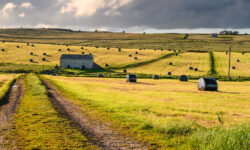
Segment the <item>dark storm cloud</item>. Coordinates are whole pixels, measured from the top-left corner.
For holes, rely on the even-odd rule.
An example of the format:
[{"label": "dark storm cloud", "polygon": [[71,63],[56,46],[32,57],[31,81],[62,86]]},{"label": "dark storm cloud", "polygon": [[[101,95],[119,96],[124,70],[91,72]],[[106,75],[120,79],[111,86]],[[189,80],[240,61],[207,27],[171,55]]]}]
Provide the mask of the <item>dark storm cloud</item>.
[{"label": "dark storm cloud", "polygon": [[[94,13],[82,12],[86,7],[77,6],[71,10],[67,6],[68,2],[72,1],[75,2],[81,0],[25,0],[0,0],[0,10],[8,3],[11,2],[18,6],[13,10],[14,14],[12,14],[9,19],[5,19],[1,24],[6,26],[9,25],[13,26],[18,25],[24,25],[35,26],[39,24],[57,25],[62,27],[65,26],[72,26],[94,28],[99,28],[103,27],[111,29],[114,28],[121,28],[125,29],[134,27],[138,27],[158,29],[192,28],[250,28],[250,0],[132,0],[125,5],[122,5],[117,8],[114,6],[110,7],[105,4],[95,8],[89,7],[89,9],[95,9]],[[18,7],[24,2],[30,2],[35,7],[32,9],[27,9]],[[106,4],[113,0],[99,0]],[[17,16],[21,13],[25,13],[25,17],[21,18]],[[68,11],[62,13],[62,7],[68,8]],[[124,2],[125,0],[116,0]],[[85,0],[89,2],[93,0]],[[80,12],[77,15],[77,10]]]}]

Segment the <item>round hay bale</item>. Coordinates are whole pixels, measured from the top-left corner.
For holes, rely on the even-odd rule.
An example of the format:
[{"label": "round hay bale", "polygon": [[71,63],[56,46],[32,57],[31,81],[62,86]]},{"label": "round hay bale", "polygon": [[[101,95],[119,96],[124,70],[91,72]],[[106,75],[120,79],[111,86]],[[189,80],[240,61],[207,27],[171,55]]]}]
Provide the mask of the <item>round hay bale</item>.
[{"label": "round hay bale", "polygon": [[4,39],[2,42],[3,43],[5,43]]},{"label": "round hay bale", "polygon": [[181,75],[179,78],[180,81],[186,81],[187,82],[188,81],[188,77],[185,75]]},{"label": "round hay bale", "polygon": [[136,82],[137,80],[137,76],[133,74],[130,74],[126,76],[126,82]]},{"label": "round hay bale", "polygon": [[28,60],[31,62],[33,62],[33,59]]},{"label": "round hay bale", "polygon": [[129,56],[130,57],[132,57],[131,53]]},{"label": "round hay bale", "polygon": [[198,71],[198,68],[195,68],[195,71]]},{"label": "round hay bale", "polygon": [[81,47],[82,51],[84,48],[85,47]]},{"label": "round hay bale", "polygon": [[107,64],[104,65],[107,67],[109,67],[109,65]]},{"label": "round hay bale", "polygon": [[176,52],[175,48],[173,51]]},{"label": "round hay bale", "polygon": [[178,54],[175,55],[178,56]]},{"label": "round hay bale", "polygon": [[28,46],[31,44],[27,43]]},{"label": "round hay bale", "polygon": [[15,47],[20,48],[20,46],[18,45]]},{"label": "round hay bale", "polygon": [[180,53],[181,51],[182,50],[177,51]]},{"label": "round hay bale", "polygon": [[238,60],[237,58],[237,62],[240,62],[239,58]]},{"label": "round hay bale", "polygon": [[57,50],[60,52],[63,50],[59,49]]},{"label": "round hay bale", "polygon": [[209,91],[217,91],[218,89],[218,85],[216,79],[212,78],[201,78],[198,80],[198,84],[197,87],[198,85],[198,90]]},{"label": "round hay bale", "polygon": [[189,70],[193,70],[193,67],[189,67]]},{"label": "round hay bale", "polygon": [[99,46],[94,46],[97,48],[99,48]]},{"label": "round hay bale", "polygon": [[33,52],[30,52],[30,55],[34,55]]},{"label": "round hay bale", "polygon": [[68,47],[68,44],[66,44],[66,47]]},{"label": "round hay bale", "polygon": [[160,78],[159,75],[153,75],[153,79],[157,80],[158,79]]},{"label": "round hay bale", "polygon": [[155,51],[158,49],[154,48],[154,52]]},{"label": "round hay bale", "polygon": [[84,53],[86,52],[82,52],[82,55],[86,54]]},{"label": "round hay bale", "polygon": [[160,50],[163,51],[163,49]]},{"label": "round hay bale", "polygon": [[31,46],[33,47],[36,46],[32,44]]},{"label": "round hay bale", "polygon": [[97,77],[102,78],[105,76],[102,74],[98,74]]},{"label": "round hay bale", "polygon": [[171,62],[169,62],[169,65],[173,65],[173,63]]},{"label": "round hay bale", "polygon": [[139,58],[135,57],[133,58],[136,60]]},{"label": "round hay bale", "polygon": [[67,51],[70,51],[70,48],[68,48]]},{"label": "round hay bale", "polygon": [[168,75],[171,76],[173,74],[170,72],[168,72]]},{"label": "round hay bale", "polygon": [[138,54],[138,52],[135,52],[135,54]]},{"label": "round hay bale", "polygon": [[46,61],[46,58],[42,58],[42,61]]},{"label": "round hay bale", "polygon": [[107,49],[108,50],[110,50],[109,46]]},{"label": "round hay bale", "polygon": [[142,48],[145,50],[147,48]]},{"label": "round hay bale", "polygon": [[234,66],[232,66],[232,69],[236,69],[236,67]]},{"label": "round hay bale", "polygon": [[6,49],[2,49],[3,53],[5,50]]},{"label": "round hay bale", "polygon": [[142,48],[139,48],[139,50],[142,50]]},{"label": "round hay bale", "polygon": [[122,71],[125,73],[128,71],[125,69]]},{"label": "round hay bale", "polygon": [[44,53],[42,54],[45,56],[48,54]]},{"label": "round hay bale", "polygon": [[89,55],[92,55],[92,53],[89,53]]},{"label": "round hay bale", "polygon": [[246,54],[244,53],[246,52],[242,52],[242,55]]}]

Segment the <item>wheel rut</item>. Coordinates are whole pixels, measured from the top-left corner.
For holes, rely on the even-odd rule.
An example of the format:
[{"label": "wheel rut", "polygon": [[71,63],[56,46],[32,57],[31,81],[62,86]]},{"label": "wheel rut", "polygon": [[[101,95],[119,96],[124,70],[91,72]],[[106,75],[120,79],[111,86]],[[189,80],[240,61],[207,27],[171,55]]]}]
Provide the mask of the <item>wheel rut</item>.
[{"label": "wheel rut", "polygon": [[11,122],[10,124],[11,119],[19,105],[23,96],[23,79],[20,79],[14,82],[14,83],[6,94],[1,101],[2,101],[0,107],[0,149],[3,150],[7,149],[5,145],[12,145],[12,148],[10,149],[16,149],[14,148],[15,146],[14,141],[10,141],[6,138],[6,134],[11,130]]},{"label": "wheel rut", "polygon": [[144,150],[149,149],[147,145],[148,144],[138,142],[131,137],[125,137],[120,134],[116,131],[111,128],[110,125],[101,123],[102,122],[97,119],[92,118],[85,112],[80,107],[73,104],[61,95],[50,83],[45,80],[42,79],[43,84],[46,86],[48,94],[52,103],[57,111],[60,112],[58,113],[72,122],[74,126],[78,126],[81,130],[83,134],[87,137],[90,142],[97,146],[101,149],[114,150],[121,150],[125,149],[136,150]]}]

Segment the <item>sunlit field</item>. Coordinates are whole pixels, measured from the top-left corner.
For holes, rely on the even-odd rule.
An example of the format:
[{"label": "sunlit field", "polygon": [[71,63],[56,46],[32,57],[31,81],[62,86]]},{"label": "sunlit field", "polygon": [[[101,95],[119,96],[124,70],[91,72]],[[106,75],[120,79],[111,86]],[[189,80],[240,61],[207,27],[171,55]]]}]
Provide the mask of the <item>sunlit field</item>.
[{"label": "sunlit field", "polygon": [[[82,46],[68,46],[62,45],[40,44],[34,44],[34,46],[30,46],[33,44],[28,45],[25,43],[12,43],[8,42],[2,43],[1,41],[0,46],[1,50],[0,53],[0,63],[24,64],[35,65],[47,65],[51,66],[60,65],[60,58],[62,54],[82,54],[83,51],[85,55],[90,53],[94,55],[95,62],[103,68],[107,63],[111,67],[121,67],[126,65],[144,61],[159,57],[167,54],[171,52],[158,50],[156,51],[152,50],[126,49],[121,49],[121,52],[118,51],[118,48],[112,48],[108,51],[107,48],[83,47],[85,48],[81,50]],[[19,48],[16,47],[19,46]],[[128,56],[131,55],[131,57]],[[137,59],[134,58],[137,57]]]},{"label": "sunlit field", "polygon": [[[89,108],[98,114],[102,114],[103,118],[119,124],[119,126],[127,129],[139,139],[148,141],[154,143],[162,147],[175,147],[189,148],[195,145],[192,141],[197,137],[194,136],[203,132],[209,136],[213,129],[218,128],[222,137],[216,142],[221,142],[227,138],[227,132],[231,131],[230,127],[239,126],[239,130],[249,131],[249,126],[245,126],[244,123],[249,123],[250,113],[250,104],[249,100],[250,94],[249,88],[250,82],[218,82],[219,88],[218,92],[197,91],[197,81],[183,82],[175,80],[161,80],[141,79],[136,83],[126,83],[124,79],[109,79],[87,78],[80,78],[58,77],[46,76],[44,77],[57,87],[62,94],[72,100],[71,102],[82,107],[84,109]],[[196,147],[202,146],[202,140],[207,140],[208,144],[213,145],[213,139],[208,139],[203,136],[199,141],[201,145],[195,146]],[[249,139],[241,139],[245,142]],[[239,135],[238,132],[234,134]]]},{"label": "sunlit field", "polygon": [[[250,53],[245,53],[244,55],[241,53],[232,53],[231,56],[231,75],[237,77],[249,77],[250,75]],[[224,76],[228,75],[228,69],[229,55],[226,55],[226,53],[220,52],[214,52],[215,63],[216,71],[218,75],[222,75]],[[235,68],[236,69],[232,69],[233,65]],[[239,62],[236,61],[239,59]]]},{"label": "sunlit field", "polygon": [[17,75],[13,74],[0,74],[0,102],[1,100],[6,93],[9,89],[13,81]]},{"label": "sunlit field", "polygon": [[[197,76],[205,75],[209,72],[210,68],[209,54],[207,53],[197,53],[188,52],[184,53],[180,53],[178,56],[174,56],[146,65],[144,65],[139,67],[128,69],[128,72],[135,73],[153,74],[164,75],[168,75],[166,74],[171,71],[172,75],[180,75],[184,74],[188,75]],[[193,70],[190,70],[189,67],[193,67]],[[195,71],[195,68],[198,68],[198,71]],[[168,64],[172,62],[172,65]]]}]

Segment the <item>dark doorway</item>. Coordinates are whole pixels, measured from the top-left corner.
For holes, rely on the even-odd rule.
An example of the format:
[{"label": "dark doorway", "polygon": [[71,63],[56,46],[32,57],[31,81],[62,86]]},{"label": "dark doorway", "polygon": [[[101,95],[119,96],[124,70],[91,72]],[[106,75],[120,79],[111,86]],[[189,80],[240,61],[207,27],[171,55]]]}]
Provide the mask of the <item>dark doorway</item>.
[{"label": "dark doorway", "polygon": [[70,65],[68,65],[67,68],[70,68]]},{"label": "dark doorway", "polygon": [[82,70],[86,69],[85,68],[85,66],[82,66]]}]

